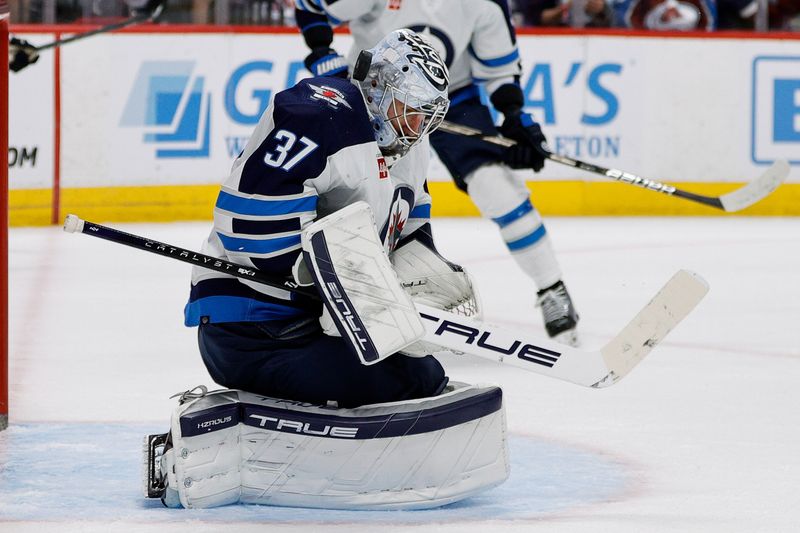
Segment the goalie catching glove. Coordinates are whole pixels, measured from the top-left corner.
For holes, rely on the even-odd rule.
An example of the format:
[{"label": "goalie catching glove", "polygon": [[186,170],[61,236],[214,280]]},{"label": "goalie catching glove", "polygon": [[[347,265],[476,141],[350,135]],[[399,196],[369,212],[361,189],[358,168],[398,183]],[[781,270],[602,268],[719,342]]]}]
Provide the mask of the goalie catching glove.
[{"label": "goalie catching glove", "polygon": [[[405,241],[389,256],[402,287],[415,303],[480,320],[482,316],[482,311],[479,294],[469,274],[459,265],[449,262],[436,251],[430,234],[424,231],[430,227],[426,225],[421,228],[410,238]],[[415,357],[420,357],[446,350],[440,346],[426,341],[418,341],[402,349],[401,353]]]}]

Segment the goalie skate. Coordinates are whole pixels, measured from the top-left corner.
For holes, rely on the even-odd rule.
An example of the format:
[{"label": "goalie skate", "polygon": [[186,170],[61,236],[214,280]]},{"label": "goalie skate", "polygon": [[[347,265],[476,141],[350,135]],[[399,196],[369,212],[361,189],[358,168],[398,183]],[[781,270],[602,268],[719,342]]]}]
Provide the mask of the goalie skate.
[{"label": "goalie skate", "polygon": [[575,347],[579,346],[580,342],[578,337],[576,328],[579,318],[576,312],[570,296],[563,282],[559,280],[557,283],[545,289],[538,291],[536,305],[541,308],[545,326],[548,336],[559,343]]},{"label": "goalie skate", "polygon": [[164,495],[166,488],[166,481],[161,469],[161,459],[166,449],[169,442],[169,433],[146,435],[143,444],[143,461],[144,473],[143,478],[144,484],[143,491],[145,498],[160,498]]}]

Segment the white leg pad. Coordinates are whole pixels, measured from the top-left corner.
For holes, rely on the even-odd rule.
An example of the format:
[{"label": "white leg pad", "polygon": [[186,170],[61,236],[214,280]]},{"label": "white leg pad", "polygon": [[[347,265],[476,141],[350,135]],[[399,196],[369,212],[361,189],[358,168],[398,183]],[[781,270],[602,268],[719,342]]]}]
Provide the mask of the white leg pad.
[{"label": "white leg pad", "polygon": [[503,483],[509,474],[505,416],[501,391],[497,386],[456,384],[454,389],[432,398],[343,409],[317,406],[269,398],[232,390],[217,391],[177,407],[171,423],[172,446],[161,459],[172,501],[186,508],[204,508],[239,503],[338,509],[419,509],[436,507],[458,501]]}]

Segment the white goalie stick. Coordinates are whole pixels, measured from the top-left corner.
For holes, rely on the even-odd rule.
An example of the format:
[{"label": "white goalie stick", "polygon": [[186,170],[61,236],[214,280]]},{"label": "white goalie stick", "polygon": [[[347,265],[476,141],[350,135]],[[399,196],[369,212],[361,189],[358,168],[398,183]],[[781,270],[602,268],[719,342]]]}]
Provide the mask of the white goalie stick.
[{"label": "white goalie stick", "polygon": [[[612,385],[630,372],[680,321],[684,319],[707,293],[708,285],[699,275],[680,269],[621,331],[602,348],[594,351],[574,348],[546,339],[542,339],[422,305],[416,306],[426,330],[424,340],[443,347],[456,353],[466,353],[482,358],[501,362],[532,372],[589,387],[602,388]],[[74,215],[67,215],[64,228],[69,233],[79,232],[241,278],[286,290],[306,301],[318,297],[313,289],[298,287],[294,282],[279,278],[217,258],[83,220]]]},{"label": "white goalie stick", "polygon": [[427,330],[426,341],[437,344],[457,353],[466,353],[488,359],[493,359],[519,368],[588,387],[603,388],[612,385],[626,375],[684,318],[689,314],[709,290],[708,284],[697,274],[680,269],[616,336],[605,344],[600,350],[590,351],[575,348],[547,339],[538,339],[510,330],[424,306],[416,305]]},{"label": "white goalie stick", "polygon": [[[701,195],[682,190],[673,186],[617,169],[608,168],[554,153],[542,146],[540,150],[547,159],[568,166],[607,177],[620,182],[629,184],[671,196],[674,196],[729,212],[740,211],[762,200],[774,191],[788,176],[791,167],[786,161],[778,160],[759,177],[736,190],[717,197]],[[503,137],[485,134],[478,129],[445,121],[437,129],[448,133],[477,138],[486,142],[506,147],[514,146],[517,141]]]}]

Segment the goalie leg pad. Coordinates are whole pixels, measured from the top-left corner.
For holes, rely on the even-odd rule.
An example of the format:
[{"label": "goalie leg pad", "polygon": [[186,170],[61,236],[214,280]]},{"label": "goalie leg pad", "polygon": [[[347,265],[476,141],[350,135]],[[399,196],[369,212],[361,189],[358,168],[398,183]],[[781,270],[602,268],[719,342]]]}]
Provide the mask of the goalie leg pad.
[{"label": "goalie leg pad", "polygon": [[180,405],[173,414],[171,429],[172,446],[160,458],[166,494],[185,508],[205,508],[237,503],[340,509],[419,509],[436,507],[458,501],[504,482],[509,473],[505,418],[501,391],[498,387],[456,384],[437,397],[343,409],[280,400],[232,390],[217,391]]}]

